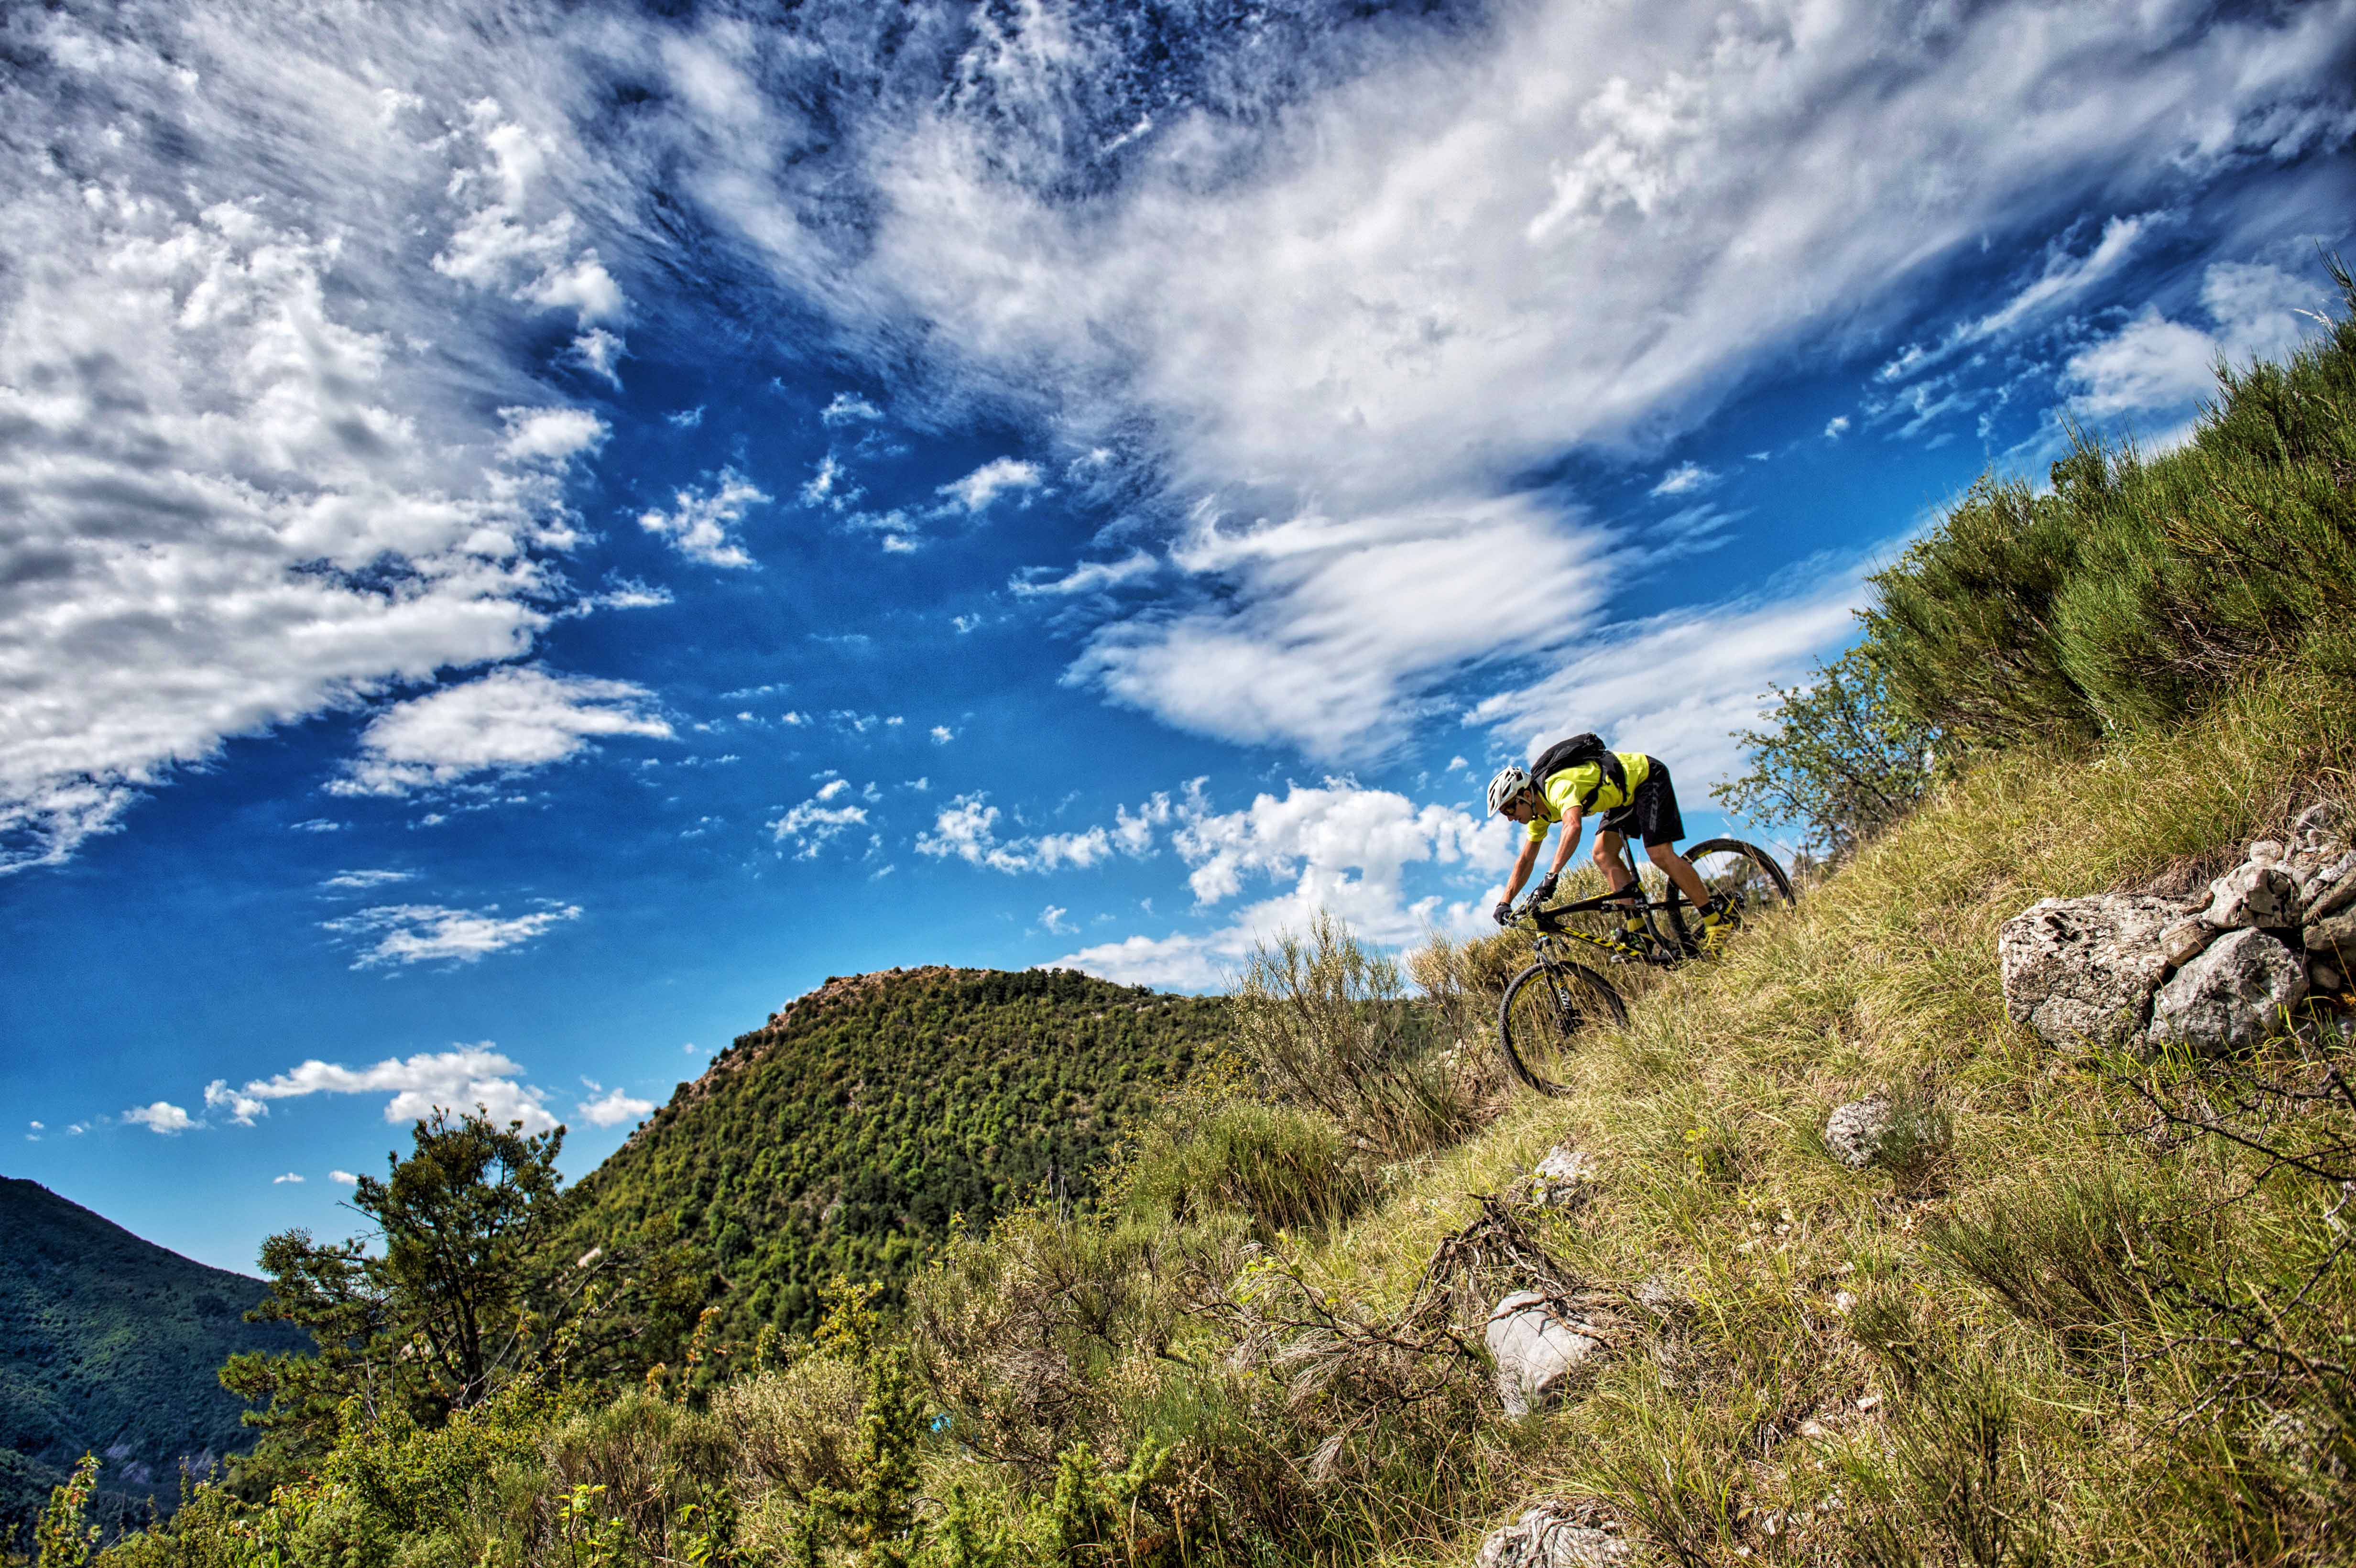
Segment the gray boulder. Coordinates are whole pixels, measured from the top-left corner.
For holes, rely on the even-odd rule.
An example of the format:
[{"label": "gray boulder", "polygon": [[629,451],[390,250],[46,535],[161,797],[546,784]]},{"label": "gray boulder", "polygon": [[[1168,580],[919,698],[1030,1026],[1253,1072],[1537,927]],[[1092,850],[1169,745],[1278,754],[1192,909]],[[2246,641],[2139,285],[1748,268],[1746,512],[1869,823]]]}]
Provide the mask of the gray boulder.
[{"label": "gray boulder", "polygon": [[2179,901],[2149,895],[2104,895],[2087,898],[2043,900],[2005,924],[1999,934],[1999,956],[2007,1013],[2055,1046],[2129,1038],[2142,1030],[2152,997],[2169,966],[2159,946],[2160,933],[2187,912]]},{"label": "gray boulder", "polygon": [[1602,1568],[1629,1562],[1632,1554],[1625,1540],[1602,1529],[1583,1524],[1558,1513],[1553,1506],[1543,1504],[1526,1510],[1515,1524],[1491,1532],[1483,1541],[1475,1561],[1477,1568]]},{"label": "gray boulder", "polygon": [[2211,901],[2202,914],[2211,923],[2222,928],[2279,928],[2297,925],[2299,921],[2299,888],[2293,876],[2278,866],[2250,860],[2212,882]]},{"label": "gray boulder", "polygon": [[2180,1043],[2211,1054],[2252,1048],[2281,1028],[2283,1012],[2303,1001],[2308,988],[2305,965],[2287,947],[2260,931],[2244,929],[2226,933],[2160,987],[2154,999],[2149,1034],[2154,1042]]},{"label": "gray boulder", "polygon": [[1826,1143],[1840,1162],[1853,1169],[1862,1170],[1872,1163],[1891,1124],[1890,1105],[1886,1097],[1878,1094],[1839,1106],[1830,1115],[1825,1133]]},{"label": "gray boulder", "polygon": [[1599,1348],[1599,1341],[1580,1332],[1555,1314],[1543,1296],[1536,1292],[1522,1291],[1505,1296],[1492,1309],[1483,1338],[1495,1364],[1495,1389],[1508,1414],[1518,1416],[1538,1408],[1565,1389],[1571,1374]]},{"label": "gray boulder", "polygon": [[2311,922],[2333,913],[2356,902],[2356,851],[2351,851],[2311,874],[2306,887],[2306,918]]}]

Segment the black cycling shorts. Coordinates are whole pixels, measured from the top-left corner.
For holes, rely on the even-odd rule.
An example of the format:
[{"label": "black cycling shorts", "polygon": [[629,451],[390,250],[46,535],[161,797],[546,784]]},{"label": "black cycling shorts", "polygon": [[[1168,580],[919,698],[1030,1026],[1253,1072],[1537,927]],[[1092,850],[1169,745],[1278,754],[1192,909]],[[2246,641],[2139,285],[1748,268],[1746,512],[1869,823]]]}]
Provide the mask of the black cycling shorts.
[{"label": "black cycling shorts", "polygon": [[1640,837],[1646,847],[1677,842],[1686,835],[1668,768],[1656,758],[1653,758],[1645,779],[1638,784],[1626,805],[1606,811],[1599,821],[1599,832]]}]

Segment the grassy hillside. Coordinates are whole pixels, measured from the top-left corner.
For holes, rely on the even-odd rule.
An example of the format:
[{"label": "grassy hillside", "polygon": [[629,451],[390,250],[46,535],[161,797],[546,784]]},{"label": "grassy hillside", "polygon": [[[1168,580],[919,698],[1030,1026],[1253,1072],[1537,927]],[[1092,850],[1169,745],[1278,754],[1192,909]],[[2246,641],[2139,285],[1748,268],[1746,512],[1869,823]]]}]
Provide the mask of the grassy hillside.
[{"label": "grassy hillside", "polygon": [[819,1287],[835,1274],[895,1284],[938,1248],[957,1219],[980,1229],[1044,1188],[1082,1202],[1094,1193],[1107,1147],[1187,1072],[1223,1025],[1224,1003],[1119,987],[1069,972],[1010,973],[933,968],[832,981],[733,1044],[580,1187],[594,1228],[605,1216],[634,1223],[658,1212],[676,1216],[682,1237],[702,1244],[730,1283],[723,1328],[745,1339],[763,1323],[806,1334],[817,1322]]},{"label": "grassy hillside", "polygon": [[152,1494],[166,1509],[177,1504],[183,1457],[203,1469],[214,1459],[252,1444],[241,1424],[241,1402],[220,1388],[213,1374],[236,1349],[289,1349],[302,1341],[291,1329],[245,1324],[241,1318],[265,1293],[261,1280],[202,1265],[145,1241],[31,1181],[0,1177],[0,1523],[12,1541],[86,1450],[103,1456],[103,1506],[115,1510],[142,1507]]}]

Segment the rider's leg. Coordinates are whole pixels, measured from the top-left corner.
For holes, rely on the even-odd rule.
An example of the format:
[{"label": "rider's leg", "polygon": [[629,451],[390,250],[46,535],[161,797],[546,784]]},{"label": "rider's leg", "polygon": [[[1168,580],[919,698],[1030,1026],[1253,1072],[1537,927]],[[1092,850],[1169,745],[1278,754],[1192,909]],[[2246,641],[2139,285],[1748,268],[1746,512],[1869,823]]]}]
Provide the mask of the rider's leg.
[{"label": "rider's leg", "polygon": [[1633,879],[1623,854],[1624,837],[1617,832],[1598,831],[1591,853],[1610,891],[1615,894],[1625,891]]},{"label": "rider's leg", "polygon": [[1697,909],[1707,906],[1710,895],[1690,862],[1669,843],[1647,845],[1647,854],[1655,865],[1672,880]]}]

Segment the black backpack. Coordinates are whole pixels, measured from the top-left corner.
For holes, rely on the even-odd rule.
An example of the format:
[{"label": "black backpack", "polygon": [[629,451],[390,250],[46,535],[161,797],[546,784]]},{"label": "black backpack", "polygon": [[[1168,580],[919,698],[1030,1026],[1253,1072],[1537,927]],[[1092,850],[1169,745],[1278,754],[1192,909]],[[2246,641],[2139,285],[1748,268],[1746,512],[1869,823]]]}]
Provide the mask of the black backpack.
[{"label": "black backpack", "polygon": [[[1546,783],[1553,774],[1569,768],[1597,762],[1601,764],[1598,791],[1606,782],[1625,798],[1628,795],[1624,766],[1597,734],[1588,731],[1558,742],[1543,751],[1529,767],[1533,786],[1543,794]],[[1592,811],[1597,791],[1589,791],[1580,801],[1582,816]]]}]

